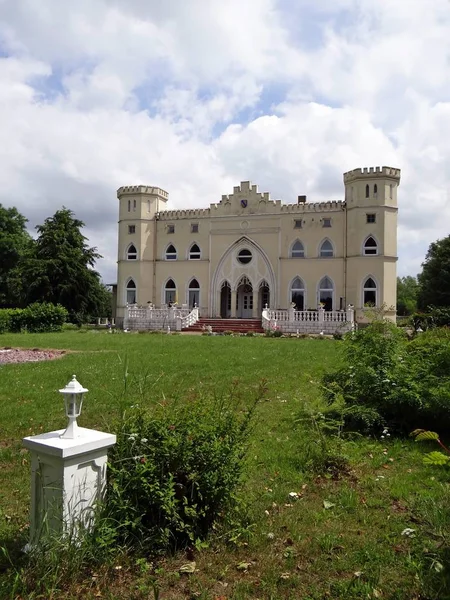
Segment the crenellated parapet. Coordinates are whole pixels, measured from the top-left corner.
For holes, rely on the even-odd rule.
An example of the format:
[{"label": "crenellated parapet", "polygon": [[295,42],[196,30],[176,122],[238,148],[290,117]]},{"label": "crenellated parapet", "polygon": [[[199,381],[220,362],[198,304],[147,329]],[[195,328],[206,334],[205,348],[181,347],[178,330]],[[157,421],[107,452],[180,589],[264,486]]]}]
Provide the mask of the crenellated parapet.
[{"label": "crenellated parapet", "polygon": [[360,168],[344,173],[343,177],[345,185],[347,184],[360,179],[367,178],[371,179],[375,178],[384,179],[391,179],[400,182],[401,170],[397,168],[388,167],[387,165],[382,167],[370,167]]},{"label": "crenellated parapet", "polygon": [[325,201],[323,202],[308,203],[290,204],[281,204],[280,209],[280,213],[306,213],[325,212],[342,211],[346,205],[343,201]]},{"label": "crenellated parapet", "polygon": [[119,198],[126,195],[145,194],[153,195],[162,197],[168,199],[169,195],[166,191],[158,187],[139,185],[134,186],[124,186],[120,187],[117,191],[117,197]]},{"label": "crenellated parapet", "polygon": [[178,210],[160,211],[158,214],[158,219],[164,221],[178,219],[195,219],[210,218],[210,209],[176,209]]}]

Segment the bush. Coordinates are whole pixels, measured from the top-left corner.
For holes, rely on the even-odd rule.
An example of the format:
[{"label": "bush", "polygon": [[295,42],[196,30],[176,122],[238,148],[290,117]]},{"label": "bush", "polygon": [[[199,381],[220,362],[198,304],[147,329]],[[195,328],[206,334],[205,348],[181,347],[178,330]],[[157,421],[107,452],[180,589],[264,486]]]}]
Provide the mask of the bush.
[{"label": "bush", "polygon": [[260,393],[250,405],[240,411],[234,401],[198,399],[182,404],[175,402],[161,406],[152,406],[151,414],[138,410],[123,418],[117,429],[117,443],[111,451],[106,510],[107,517],[117,524],[117,543],[139,544],[144,548],[155,550],[179,548],[205,537],[226,510],[236,506],[236,490],[241,478],[250,424]]},{"label": "bush", "polygon": [[0,333],[9,332],[17,333],[22,331],[35,332],[49,332],[60,331],[67,318],[68,314],[66,309],[60,305],[54,305],[50,303],[34,303],[23,309],[0,309]]},{"label": "bush", "polygon": [[443,329],[432,329],[409,342],[404,332],[388,322],[375,322],[353,334],[345,337],[343,342],[345,365],[336,372],[325,375],[323,381],[326,399],[330,403],[341,397],[345,403],[345,423],[348,428],[369,430],[387,425],[392,429],[405,432],[421,427],[431,428],[450,426],[450,331]]}]

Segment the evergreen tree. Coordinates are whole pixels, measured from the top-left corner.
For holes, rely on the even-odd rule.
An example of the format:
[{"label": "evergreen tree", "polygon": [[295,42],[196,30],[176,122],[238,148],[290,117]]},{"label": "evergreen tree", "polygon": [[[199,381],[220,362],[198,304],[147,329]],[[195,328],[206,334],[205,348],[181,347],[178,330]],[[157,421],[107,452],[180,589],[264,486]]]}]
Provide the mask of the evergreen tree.
[{"label": "evergreen tree", "polygon": [[421,309],[425,309],[429,306],[444,307],[450,307],[450,235],[445,238],[432,243],[429,248],[424,262],[422,273],[418,275],[419,285],[418,305]]},{"label": "evergreen tree", "polygon": [[45,220],[44,224],[36,227],[38,234],[32,255],[25,260],[21,270],[23,281],[27,283],[26,303],[45,301],[63,305],[69,312],[69,319],[76,323],[86,322],[90,317],[99,315],[103,309],[106,290],[100,282],[100,275],[93,269],[96,259],[101,258],[96,248],[89,248],[80,230],[85,226],[83,222],[75,218],[72,211],[64,207]]}]

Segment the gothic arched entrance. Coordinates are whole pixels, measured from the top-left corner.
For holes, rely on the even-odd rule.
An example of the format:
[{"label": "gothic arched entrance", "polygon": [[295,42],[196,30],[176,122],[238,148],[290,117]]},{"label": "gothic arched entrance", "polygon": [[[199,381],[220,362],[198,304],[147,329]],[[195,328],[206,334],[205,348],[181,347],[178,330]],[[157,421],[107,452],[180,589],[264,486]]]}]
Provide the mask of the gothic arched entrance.
[{"label": "gothic arched entrance", "polygon": [[274,271],[267,255],[261,246],[245,235],[230,245],[218,262],[211,281],[210,292],[210,315],[225,318],[259,318],[266,303],[276,304],[276,283]]},{"label": "gothic arched entrance", "polygon": [[249,279],[245,276],[243,276],[238,283],[236,291],[236,318],[253,318],[253,287]]}]

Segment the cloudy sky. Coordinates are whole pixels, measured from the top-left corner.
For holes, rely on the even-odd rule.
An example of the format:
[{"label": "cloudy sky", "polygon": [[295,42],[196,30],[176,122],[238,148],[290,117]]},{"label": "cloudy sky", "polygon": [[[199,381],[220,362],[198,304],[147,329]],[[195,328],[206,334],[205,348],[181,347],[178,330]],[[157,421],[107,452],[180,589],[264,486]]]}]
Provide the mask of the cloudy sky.
[{"label": "cloudy sky", "polygon": [[431,241],[450,234],[450,1],[441,0],[0,0],[0,204],[17,207],[29,220],[30,229],[65,204],[88,225],[85,233],[105,258],[97,265],[105,281],[115,281],[118,204],[115,191],[120,185],[147,184],[160,186],[170,193],[170,208],[206,207],[243,180],[251,180],[274,197],[288,202],[303,194],[316,201],[343,198],[342,172],[358,167],[386,165],[402,168],[402,181],[399,193],[399,275],[416,274]]}]

